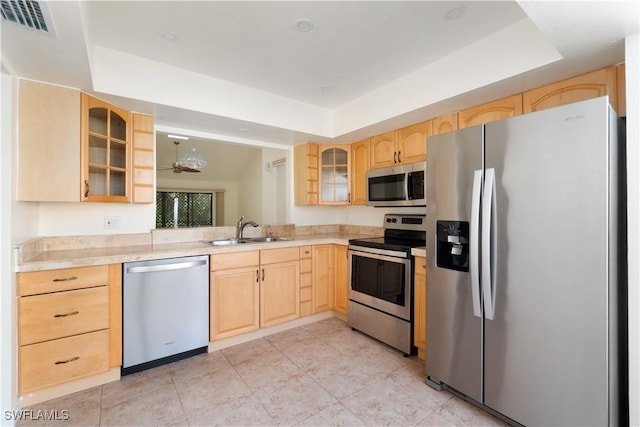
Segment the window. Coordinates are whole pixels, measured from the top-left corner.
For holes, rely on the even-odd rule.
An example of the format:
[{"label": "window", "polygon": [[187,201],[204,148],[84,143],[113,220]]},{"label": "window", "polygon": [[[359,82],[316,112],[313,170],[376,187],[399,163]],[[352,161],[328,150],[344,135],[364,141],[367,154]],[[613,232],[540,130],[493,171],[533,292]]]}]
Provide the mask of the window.
[{"label": "window", "polygon": [[156,228],[168,228],[175,227],[175,201],[177,198],[177,227],[188,227],[211,226],[216,224],[214,216],[215,210],[215,193],[209,192],[189,192],[167,191],[156,191]]}]

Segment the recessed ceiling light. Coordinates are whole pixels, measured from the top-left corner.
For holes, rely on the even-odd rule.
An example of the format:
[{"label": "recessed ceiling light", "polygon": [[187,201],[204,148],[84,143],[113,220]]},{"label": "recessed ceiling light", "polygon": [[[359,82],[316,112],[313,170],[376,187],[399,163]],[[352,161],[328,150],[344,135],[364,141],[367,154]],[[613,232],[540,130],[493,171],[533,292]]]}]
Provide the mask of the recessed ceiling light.
[{"label": "recessed ceiling light", "polygon": [[307,32],[311,31],[314,27],[314,26],[313,22],[309,19],[305,18],[301,18],[297,20],[296,20],[295,24],[296,28],[299,32]]},{"label": "recessed ceiling light", "polygon": [[173,33],[165,31],[161,33],[163,39],[167,41],[173,42],[177,40],[177,36]]},{"label": "recessed ceiling light", "polygon": [[455,5],[448,9],[448,10],[443,16],[444,20],[447,21],[453,21],[457,20],[463,16],[466,12],[466,7],[463,5]]}]

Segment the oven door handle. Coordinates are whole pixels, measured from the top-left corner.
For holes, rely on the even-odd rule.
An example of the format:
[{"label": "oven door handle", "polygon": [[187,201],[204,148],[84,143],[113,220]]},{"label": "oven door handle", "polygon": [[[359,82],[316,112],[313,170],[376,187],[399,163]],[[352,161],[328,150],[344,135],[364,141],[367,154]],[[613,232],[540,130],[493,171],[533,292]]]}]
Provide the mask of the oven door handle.
[{"label": "oven door handle", "polygon": [[470,256],[470,267],[472,299],[474,316],[478,317],[482,317],[481,305],[479,263],[480,229],[480,223],[482,180],[482,170],[474,170],[472,197],[472,208],[470,226],[469,252]]},{"label": "oven door handle", "polygon": [[402,258],[394,256],[383,255],[374,253],[360,251],[352,249],[348,251],[349,256],[359,256],[367,258],[377,259],[379,260],[397,263],[409,263],[412,261],[407,258]]}]

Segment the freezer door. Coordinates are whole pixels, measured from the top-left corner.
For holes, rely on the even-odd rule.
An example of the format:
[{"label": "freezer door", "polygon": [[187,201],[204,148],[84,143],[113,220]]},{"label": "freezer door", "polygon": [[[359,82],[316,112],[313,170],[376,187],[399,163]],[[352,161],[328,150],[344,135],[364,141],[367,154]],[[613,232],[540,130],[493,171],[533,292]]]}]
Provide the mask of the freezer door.
[{"label": "freezer door", "polygon": [[608,315],[609,190],[608,109],[605,98],[523,116],[486,125],[485,160],[487,170],[494,169],[497,224],[491,248],[493,254],[494,318],[485,320],[485,404],[524,425],[544,425],[603,426],[608,424]]},{"label": "freezer door", "polygon": [[443,382],[476,400],[481,401],[482,386],[481,381],[481,351],[482,327],[477,288],[475,293],[476,303],[474,308],[471,276],[479,273],[472,268],[469,258],[469,248],[478,242],[468,237],[478,224],[472,220],[472,202],[475,176],[477,191],[482,179],[482,127],[473,127],[460,131],[428,138],[427,183],[427,296],[426,371],[431,380]]}]

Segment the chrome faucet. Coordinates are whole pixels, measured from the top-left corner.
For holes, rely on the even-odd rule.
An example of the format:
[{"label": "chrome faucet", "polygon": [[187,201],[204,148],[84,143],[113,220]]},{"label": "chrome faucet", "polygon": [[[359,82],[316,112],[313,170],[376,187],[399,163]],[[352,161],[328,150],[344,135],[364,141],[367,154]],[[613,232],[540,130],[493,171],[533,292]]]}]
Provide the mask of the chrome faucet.
[{"label": "chrome faucet", "polygon": [[243,238],[243,234],[244,228],[248,225],[252,225],[253,227],[257,227],[260,225],[252,221],[243,222],[245,217],[244,218],[244,214],[239,220],[237,226],[237,236],[238,240]]}]

